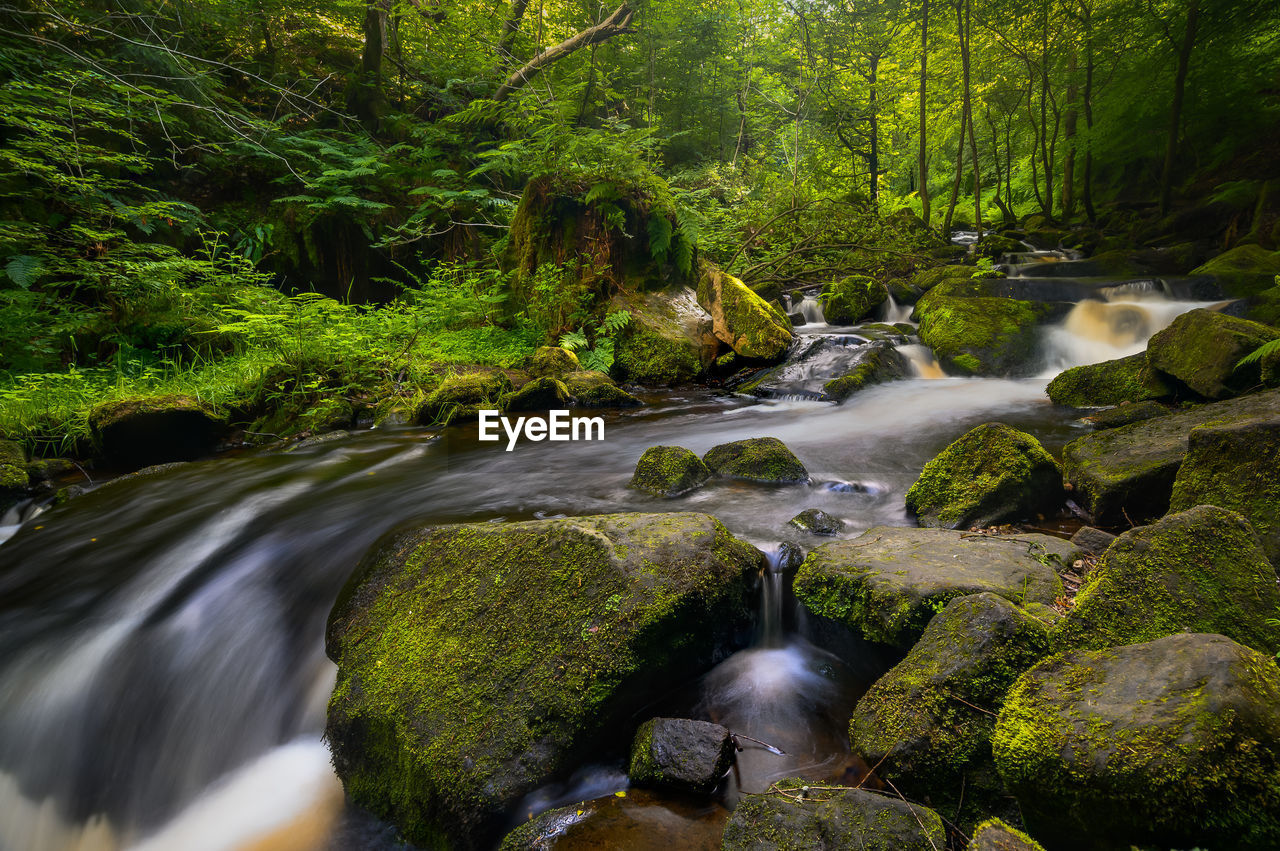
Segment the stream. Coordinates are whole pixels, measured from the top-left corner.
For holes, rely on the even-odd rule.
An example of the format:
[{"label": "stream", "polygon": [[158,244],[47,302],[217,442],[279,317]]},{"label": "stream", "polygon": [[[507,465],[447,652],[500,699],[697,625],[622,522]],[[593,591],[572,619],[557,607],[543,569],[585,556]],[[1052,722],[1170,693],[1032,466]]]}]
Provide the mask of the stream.
[{"label": "stream", "polygon": [[[13,535],[0,549],[0,850],[397,848],[392,829],[346,807],[320,735],[336,668],[323,655],[324,625],[331,603],[361,556],[385,533],[409,523],[528,519],[625,511],[698,511],[713,514],[736,534],[774,555],[762,581],[762,630],[755,646],[732,657],[690,688],[696,710],[787,753],[752,746],[741,753],[733,787],[755,792],[791,772],[831,778],[859,770],[843,733],[851,707],[879,668],[852,669],[806,639],[803,620],[789,597],[780,544],[791,541],[806,551],[823,542],[786,524],[804,508],[819,508],[845,520],[844,538],[878,524],[911,525],[902,498],[926,461],[967,429],[994,419],[1031,432],[1053,452],[1088,429],[1074,412],[1053,407],[1043,392],[1048,379],[1065,367],[1140,352],[1149,336],[1184,311],[1211,303],[1183,283],[1044,276],[1038,268],[1068,258],[1043,251],[1012,259],[1011,278],[1083,299],[1059,324],[1045,327],[1035,378],[948,378],[914,338],[828,326],[812,298],[796,306],[805,317],[782,388],[761,398],[693,389],[650,393],[643,409],[607,413],[604,442],[480,444],[474,424],[441,430],[410,428],[368,431],[292,451],[244,453],[123,478],[5,529]],[[651,445],[676,443],[701,454],[717,443],[764,435],[781,438],[811,471],[811,485],[777,489],[720,480],[677,501],[662,501],[625,488],[638,458]],[[615,821],[661,847],[693,847],[716,834],[725,812],[633,793]],[[888,339],[911,364],[912,377],[864,389],[839,406],[817,398],[813,388],[845,371],[872,339]],[[530,811],[624,789],[626,780],[617,765],[587,766],[566,784],[528,802]],[[903,323],[911,309],[889,304],[884,319]],[[702,840],[689,840],[689,825],[703,825]]]}]

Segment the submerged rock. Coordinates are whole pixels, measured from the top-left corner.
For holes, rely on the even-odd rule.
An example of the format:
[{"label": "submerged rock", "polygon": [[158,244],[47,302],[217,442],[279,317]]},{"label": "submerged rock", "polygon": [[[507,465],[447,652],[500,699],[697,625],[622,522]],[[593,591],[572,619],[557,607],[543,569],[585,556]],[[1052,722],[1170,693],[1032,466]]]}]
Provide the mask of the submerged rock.
[{"label": "submerged rock", "polygon": [[636,734],[632,747],[628,773],[630,780],[635,786],[664,788],[676,791],[704,795],[712,793],[728,771],[733,761],[734,747],[727,729],[719,725],[704,721],[670,718],[654,718],[642,724]]},{"label": "submerged rock", "polygon": [[938,851],[945,847],[945,834],[940,817],[931,809],[866,789],[814,790],[805,794],[803,780],[781,781],[763,795],[744,795],[726,825],[721,848],[725,851],[838,851],[845,849],[864,851]]},{"label": "submerged rock", "polygon": [[930,619],[952,598],[988,591],[1017,603],[1052,604],[1064,591],[1053,565],[1068,566],[1079,557],[1079,549],[1059,538],[1038,534],[1009,536],[964,534],[947,530],[875,526],[856,539],[825,544],[812,551],[799,570],[794,585],[795,596],[810,612],[842,624],[868,640],[908,648],[920,637]]},{"label": "submerged rock", "polygon": [[1091,514],[1096,522],[1108,525],[1139,523],[1161,516],[1167,511],[1175,478],[1188,448],[1189,435],[1193,428],[1207,423],[1226,424],[1272,415],[1280,409],[1280,390],[1270,390],[1091,434],[1067,444],[1063,451],[1063,471],[1080,505]]},{"label": "submerged rock", "polygon": [[980,824],[974,832],[966,851],[1044,851],[1042,846],[1025,833],[1012,827],[999,819],[991,819]]},{"label": "submerged rock", "polygon": [[741,440],[715,446],[703,456],[703,460],[714,475],[770,484],[794,484],[807,482],[810,478],[808,472],[792,452],[777,438],[761,437]]},{"label": "submerged rock", "polygon": [[823,315],[827,322],[834,325],[845,325],[854,324],[866,318],[888,299],[889,294],[885,285],[870,277],[856,275],[825,285],[822,292]]},{"label": "submerged rock", "polygon": [[219,436],[226,429],[226,422],[207,405],[192,397],[180,395],[136,396],[103,403],[93,408],[88,415],[90,429],[103,455],[111,462],[134,467],[140,467],[175,461],[189,461],[213,453]]},{"label": "submerged rock", "polygon": [[844,521],[817,508],[811,508],[803,511],[790,520],[789,524],[799,529],[818,535],[837,535],[845,526]]},{"label": "submerged rock", "polygon": [[906,493],[906,504],[924,526],[963,529],[1031,519],[1060,505],[1063,501],[1061,468],[1034,437],[1001,423],[986,423],[973,429],[952,443],[926,464],[920,476]]},{"label": "submerged rock", "polygon": [[1257,533],[1263,548],[1274,565],[1280,565],[1280,405],[1273,411],[1259,411],[1255,416],[1228,423],[1202,425],[1192,429],[1188,438],[1188,451],[1174,481],[1170,505],[1171,510],[1180,511],[1202,504],[1209,504],[1239,512],[1248,520]]},{"label": "submerged rock", "polygon": [[393,823],[408,840],[425,847],[481,847],[493,844],[514,803],[595,752],[654,691],[704,671],[732,650],[733,637],[751,621],[749,578],[762,566],[761,552],[730,535],[716,519],[699,513],[612,515],[516,523],[445,526],[401,533],[376,550],[343,590],[329,618],[325,649],[339,665],[326,730],[336,769],[352,802]]},{"label": "submerged rock", "polygon": [[793,339],[791,328],[785,315],[754,292],[739,280],[707,263],[704,262],[697,292],[698,303],[711,315],[714,335],[742,357],[776,362],[784,356]]},{"label": "submerged rock", "polygon": [[1180,632],[1217,633],[1270,654],[1280,648],[1280,630],[1265,623],[1280,611],[1280,591],[1275,570],[1260,547],[1254,531],[1239,514],[1218,507],[1202,505],[1123,533],[1110,547],[1079,590],[1075,604],[1059,625],[1054,639],[1060,647],[1095,649],[1142,642]]},{"label": "submerged rock", "polygon": [[1095,364],[1073,367],[1064,371],[1049,382],[1046,392],[1054,404],[1080,408],[1118,405],[1129,402],[1168,398],[1174,396],[1174,390],[1150,367],[1145,351],[1127,357]]},{"label": "submerged rock", "polygon": [[655,446],[646,450],[640,458],[628,487],[643,491],[657,497],[670,498],[679,496],[698,488],[710,478],[712,473],[705,463],[692,451],[679,446]]},{"label": "submerged rock", "polygon": [[414,415],[414,421],[419,424],[428,425],[433,423],[460,421],[476,418],[481,407],[497,408],[503,395],[511,390],[511,382],[504,373],[498,370],[482,370],[474,372],[455,374],[444,379],[427,397]]},{"label": "submerged rock", "polygon": [[1049,658],[1022,676],[1011,690],[998,719],[993,747],[997,767],[1016,795],[1030,831],[1052,849],[1145,847],[1263,849],[1280,847],[1280,674],[1273,659],[1218,635],[1178,634],[1141,644],[1095,651],[1075,651]]},{"label": "submerged rock", "polygon": [[501,408],[514,412],[539,411],[564,408],[569,403],[571,396],[564,382],[551,377],[542,377],[530,381],[518,389],[502,396],[500,402]]},{"label": "submerged rock", "polygon": [[1153,335],[1148,343],[1147,358],[1153,368],[1176,379],[1199,395],[1212,399],[1228,398],[1257,387],[1260,383],[1260,364],[1256,363],[1237,368],[1239,361],[1262,345],[1280,338],[1280,330],[1259,323],[1200,308],[1181,315],[1166,328]]},{"label": "submerged rock", "polygon": [[1027,371],[1033,368],[1038,337],[1036,329],[1047,308],[1042,304],[1005,298],[968,298],[942,297],[933,301],[927,310],[917,309],[920,341],[931,349],[950,373],[964,375],[1001,375]]},{"label": "submerged rock", "polygon": [[572,373],[581,369],[577,355],[573,351],[557,346],[544,346],[538,348],[530,360],[527,370],[530,375],[535,378],[546,377],[561,379],[567,374]]},{"label": "submerged rock", "polygon": [[858,703],[850,722],[850,741],[854,751],[905,794],[951,813],[959,812],[959,822],[971,824],[981,813],[1010,809],[991,760],[990,742],[1000,704],[1016,678],[1046,655],[1049,647],[1047,627],[1007,600],[989,593],[953,598],[931,621],[906,658],[873,684]]}]

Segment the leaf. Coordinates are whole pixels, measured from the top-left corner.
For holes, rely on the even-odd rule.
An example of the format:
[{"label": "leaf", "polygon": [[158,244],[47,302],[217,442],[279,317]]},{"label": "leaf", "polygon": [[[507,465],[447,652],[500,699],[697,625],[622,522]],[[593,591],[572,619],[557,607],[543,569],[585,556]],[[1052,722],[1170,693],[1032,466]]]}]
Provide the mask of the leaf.
[{"label": "leaf", "polygon": [[1262,345],[1249,354],[1244,357],[1236,364],[1235,369],[1259,362],[1273,353],[1280,352],[1280,339],[1276,339]]},{"label": "leaf", "polygon": [[648,225],[649,248],[651,257],[658,263],[665,262],[671,245],[673,230],[671,222],[665,215],[655,214],[650,217]]},{"label": "leaf", "polygon": [[589,204],[600,200],[609,201],[614,201],[621,198],[621,194],[616,185],[609,181],[605,181],[594,184],[584,198],[584,203]]},{"label": "leaf", "polygon": [[570,351],[575,351],[584,348],[588,345],[588,341],[584,333],[580,329],[574,331],[568,332],[562,335],[559,341],[560,346]]},{"label": "leaf", "polygon": [[19,287],[23,289],[29,289],[36,282],[43,270],[43,266],[40,259],[31,255],[20,255],[13,258],[6,264],[5,271],[10,280]]}]

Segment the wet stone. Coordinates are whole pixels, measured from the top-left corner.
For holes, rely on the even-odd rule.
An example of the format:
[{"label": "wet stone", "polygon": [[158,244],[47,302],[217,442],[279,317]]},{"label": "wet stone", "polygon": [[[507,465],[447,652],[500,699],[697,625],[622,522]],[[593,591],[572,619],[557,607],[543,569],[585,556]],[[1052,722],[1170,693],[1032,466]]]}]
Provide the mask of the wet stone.
[{"label": "wet stone", "polygon": [[1090,555],[1100,555],[1107,549],[1117,536],[1093,527],[1085,526],[1080,529],[1071,537],[1070,541],[1086,553]]},{"label": "wet stone", "polygon": [[789,521],[790,525],[802,530],[817,535],[829,536],[838,534],[845,526],[844,521],[819,509],[809,508],[794,517]]},{"label": "wet stone", "polygon": [[664,788],[696,794],[709,794],[713,792],[732,764],[734,750],[729,731],[720,725],[704,721],[672,718],[655,718],[644,723],[638,730],[633,744],[628,776],[634,785]]}]

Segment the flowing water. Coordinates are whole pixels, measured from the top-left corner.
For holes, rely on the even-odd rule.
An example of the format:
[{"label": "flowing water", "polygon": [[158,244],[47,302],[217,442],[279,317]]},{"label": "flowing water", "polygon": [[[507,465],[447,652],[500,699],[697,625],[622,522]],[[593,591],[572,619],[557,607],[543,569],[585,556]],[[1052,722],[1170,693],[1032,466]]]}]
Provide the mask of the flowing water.
[{"label": "flowing water", "polygon": [[[913,336],[863,328],[833,328],[809,307],[793,355],[762,398],[691,390],[652,394],[644,409],[607,414],[605,442],[521,443],[511,452],[476,440],[475,428],[374,430],[290,452],[259,452],[183,465],[110,483],[34,517],[10,517],[0,561],[0,848],[6,851],[392,847],[392,830],[346,810],[319,736],[335,668],[323,655],[323,626],[332,600],[362,554],[385,533],[406,523],[522,519],[621,511],[707,511],[736,534],[775,554],[786,540],[807,549],[822,542],[786,524],[802,508],[819,508],[846,521],[845,537],[879,524],[909,524],[902,496],[927,460],[967,428],[997,419],[1034,433],[1053,451],[1085,427],[1044,397],[1046,378],[1063,367],[1139,350],[1147,337],[1183,311],[1204,303],[1113,280],[1097,283],[1059,325],[1044,329],[1042,375],[1023,379],[949,378]],[[690,706],[746,737],[731,787],[753,792],[783,774],[854,777],[861,768],[847,750],[842,720],[882,659],[857,670],[809,641],[787,588],[788,560],[779,555],[764,577],[761,639],[694,684]],[[625,488],[637,458],[649,445],[678,443],[701,454],[718,442],[773,435],[791,446],[813,475],[811,484],[778,488],[718,481],[677,501],[660,501]],[[839,406],[821,400],[820,383],[842,373],[872,346],[892,346],[910,377],[865,389]],[[673,802],[611,804],[606,816],[636,832],[672,821],[717,824],[705,809],[682,814]],[[531,804],[535,809],[626,785],[616,765],[595,767]],[[885,318],[901,322],[903,307],[889,305]]]}]

